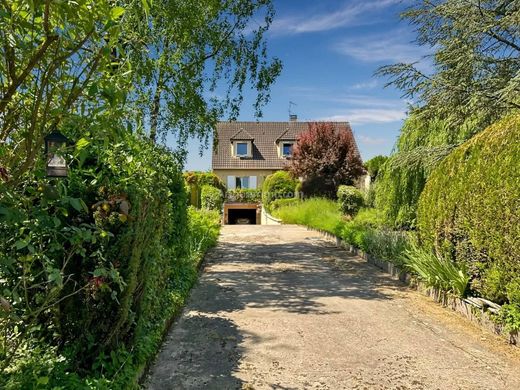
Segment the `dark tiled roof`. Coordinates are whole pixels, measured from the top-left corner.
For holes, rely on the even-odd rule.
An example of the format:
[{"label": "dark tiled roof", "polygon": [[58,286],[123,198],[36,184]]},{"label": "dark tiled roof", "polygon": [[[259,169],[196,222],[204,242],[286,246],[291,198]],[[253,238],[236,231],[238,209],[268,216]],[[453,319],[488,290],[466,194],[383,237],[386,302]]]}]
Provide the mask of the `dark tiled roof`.
[{"label": "dark tiled roof", "polygon": [[232,140],[254,140],[254,137],[245,130],[242,128],[241,128],[229,139]]},{"label": "dark tiled roof", "polygon": [[[295,140],[300,134],[308,129],[309,122],[302,122],[293,121],[289,122],[218,122],[217,127],[218,145],[213,149],[212,162],[212,169],[283,169],[288,159],[278,157],[277,141],[282,140]],[[230,144],[232,139],[237,140],[249,140],[253,139],[253,154],[251,158],[232,157]],[[333,122],[337,129],[352,132],[351,128],[348,122]]]}]

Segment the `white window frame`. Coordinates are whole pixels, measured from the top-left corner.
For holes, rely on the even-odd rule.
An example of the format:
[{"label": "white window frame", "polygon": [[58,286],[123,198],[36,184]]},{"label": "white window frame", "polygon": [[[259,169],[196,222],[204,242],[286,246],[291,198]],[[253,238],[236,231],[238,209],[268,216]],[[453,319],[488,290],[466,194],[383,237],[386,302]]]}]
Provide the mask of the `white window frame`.
[{"label": "white window frame", "polygon": [[[252,157],[252,142],[250,141],[234,141],[233,144],[233,155],[236,157],[244,158],[245,157]],[[238,154],[238,145],[240,144],[246,144],[247,148],[247,154]]]},{"label": "white window frame", "polygon": [[283,158],[292,157],[292,151],[293,149],[291,149],[291,154],[284,154],[284,145],[290,145],[294,148],[295,141],[280,141],[279,146],[279,156]]}]

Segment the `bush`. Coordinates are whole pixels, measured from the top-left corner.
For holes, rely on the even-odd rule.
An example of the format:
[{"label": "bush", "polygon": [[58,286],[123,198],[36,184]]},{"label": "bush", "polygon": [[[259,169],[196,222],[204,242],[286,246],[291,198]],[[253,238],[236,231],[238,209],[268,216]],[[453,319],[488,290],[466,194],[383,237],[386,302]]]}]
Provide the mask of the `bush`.
[{"label": "bush", "polygon": [[263,184],[262,191],[262,203],[267,210],[270,210],[270,205],[273,200],[283,198],[294,198],[298,181],[291,176],[289,172],[285,171],[278,171],[266,178]]},{"label": "bush", "polygon": [[388,159],[389,157],[381,155],[378,155],[369,160],[364,163],[364,165],[367,171],[370,176],[372,181],[376,179],[381,168]]},{"label": "bush", "polygon": [[[66,179],[58,181],[46,178],[38,170],[19,188],[0,187],[0,235],[10,238],[0,242],[0,279],[4,280],[2,287],[2,297],[10,308],[10,315],[0,317],[3,332],[0,338],[2,361],[10,376],[0,378],[0,388],[33,388],[26,383],[40,380],[50,387],[71,387],[128,388],[134,386],[137,375],[158,350],[167,323],[183,302],[197,274],[193,240],[197,241],[196,224],[186,211],[186,195],[179,165],[172,154],[129,133],[109,148],[104,147],[104,140],[82,140],[74,154],[76,158]],[[214,227],[207,231],[213,243],[216,239]],[[51,351],[55,359],[49,360],[47,351]],[[26,260],[22,268],[20,257]]]},{"label": "bush", "polygon": [[194,206],[198,208],[202,207],[201,192],[203,186],[211,186],[216,188],[220,190],[222,194],[226,194],[226,188],[225,184],[217,175],[212,172],[191,171],[183,173],[183,177],[189,189],[188,191],[189,197],[189,204]]},{"label": "bush", "polygon": [[271,211],[274,211],[282,207],[291,206],[298,204],[301,200],[297,198],[287,198],[285,199],[276,199],[271,202]]},{"label": "bush", "polygon": [[357,188],[350,186],[342,185],[338,187],[337,193],[338,203],[343,214],[353,216],[356,214],[363,205],[364,201],[363,195]]},{"label": "bush", "polygon": [[221,190],[215,187],[208,185],[203,185],[201,188],[201,207],[204,209],[221,211],[224,199],[223,194]]},{"label": "bush", "polygon": [[418,224],[421,242],[428,248],[435,248],[441,255],[466,267],[471,277],[471,288],[477,293],[497,302],[520,304],[520,294],[516,294],[514,290],[520,291],[520,246],[517,241],[520,236],[520,170],[518,164],[520,160],[520,115],[507,118],[493,125],[456,149],[440,165],[431,175],[420,199],[418,213]]}]

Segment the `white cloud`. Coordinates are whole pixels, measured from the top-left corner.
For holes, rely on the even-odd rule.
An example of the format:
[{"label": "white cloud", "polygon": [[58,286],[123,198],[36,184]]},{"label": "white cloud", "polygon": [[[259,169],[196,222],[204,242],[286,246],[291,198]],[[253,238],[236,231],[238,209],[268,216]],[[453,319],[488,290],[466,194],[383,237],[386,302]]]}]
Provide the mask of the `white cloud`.
[{"label": "white cloud", "polygon": [[354,108],[345,110],[342,114],[323,118],[320,120],[329,121],[347,121],[352,124],[387,123],[397,122],[406,118],[406,109],[396,109],[374,108],[366,109],[368,108]]},{"label": "white cloud", "polygon": [[349,89],[354,90],[371,90],[377,88],[379,85],[378,81],[375,79],[369,81],[357,83],[349,87]]},{"label": "white cloud", "polygon": [[326,31],[342,27],[368,24],[373,22],[373,18],[368,15],[392,5],[402,3],[404,0],[376,0],[360,2],[353,0],[344,5],[341,9],[327,13],[319,13],[312,15],[301,15],[278,18],[273,21],[270,31],[277,35],[290,34],[297,34],[313,32]]},{"label": "white cloud", "polygon": [[391,63],[402,62],[409,63],[419,61],[432,52],[426,48],[413,43],[409,32],[399,29],[387,33],[383,35],[374,35],[365,37],[349,38],[342,41],[335,45],[334,49],[341,54],[348,56],[363,62],[387,62]]},{"label": "white cloud", "polygon": [[360,142],[360,143],[368,145],[381,145],[385,144],[389,141],[388,140],[384,138],[378,138],[362,135],[357,135],[356,137]]}]

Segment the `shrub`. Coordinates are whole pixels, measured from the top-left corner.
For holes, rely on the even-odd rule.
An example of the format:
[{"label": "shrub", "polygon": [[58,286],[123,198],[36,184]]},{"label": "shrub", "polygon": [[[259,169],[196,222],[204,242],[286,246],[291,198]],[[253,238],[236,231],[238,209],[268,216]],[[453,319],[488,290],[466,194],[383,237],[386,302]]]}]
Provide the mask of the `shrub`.
[{"label": "shrub", "polygon": [[271,211],[274,211],[282,207],[291,206],[298,204],[301,201],[297,198],[288,198],[284,199],[276,199],[271,202]]},{"label": "shrub", "polygon": [[202,206],[201,199],[201,195],[202,187],[206,185],[214,187],[220,190],[222,194],[226,194],[226,187],[224,183],[217,175],[212,172],[191,171],[183,173],[183,177],[189,189],[188,193],[189,195],[189,201],[188,203],[198,208]]},{"label": "shrub", "polygon": [[342,185],[338,187],[337,193],[338,203],[343,214],[353,216],[356,214],[363,205],[364,200],[363,195],[357,188],[350,186]]},{"label": "shrub", "polygon": [[[0,317],[1,326],[0,345],[10,347],[1,350],[2,362],[11,373],[8,379],[0,377],[0,387],[15,388],[33,388],[26,383],[40,379],[52,387],[80,388],[89,386],[103,388],[128,388],[133,385],[137,374],[153,356],[161,343],[166,324],[181,305],[197,275],[194,247],[204,248],[208,245],[191,244],[200,236],[197,221],[186,213],[186,195],[179,165],[171,153],[129,133],[108,149],[102,140],[84,140],[82,150],[77,150],[68,178],[57,182],[36,172],[21,189],[0,187],[0,234],[10,239],[0,241],[0,279],[4,280],[2,287],[2,297],[11,308],[10,315]],[[214,243],[216,224],[210,229],[203,228],[208,242]],[[47,351],[51,351],[56,359],[49,360]],[[19,257],[27,260],[22,268]],[[87,379],[80,378],[75,372],[81,372]]]},{"label": "shrub", "polygon": [[201,207],[204,209],[221,211],[224,199],[223,194],[221,190],[215,187],[208,185],[203,185],[201,188]]},{"label": "shrub", "polygon": [[298,181],[291,176],[289,172],[285,171],[278,171],[267,177],[263,183],[262,192],[262,203],[267,210],[270,210],[270,205],[273,200],[283,198],[293,198],[295,195],[296,188]]},{"label": "shrub", "polygon": [[448,292],[451,291],[463,298],[466,294],[469,281],[469,278],[464,267],[459,267],[451,261],[442,257],[437,256],[431,252],[420,249],[418,246],[414,245],[403,252],[402,259],[404,264],[410,271],[417,275],[419,279],[426,283],[430,287],[434,287]]},{"label": "shrub", "polygon": [[427,248],[435,248],[444,256],[466,267],[471,277],[471,288],[476,292],[500,303],[508,302],[517,304],[518,295],[512,292],[520,285],[520,246],[517,241],[520,236],[520,170],[518,166],[520,159],[520,116],[516,115],[504,119],[490,127],[456,149],[440,165],[431,175],[419,202],[418,219],[420,238]]},{"label": "shrub", "polygon": [[349,127],[327,122],[309,123],[308,130],[300,134],[294,148],[288,168],[294,177],[303,177],[302,190],[306,196],[317,196],[335,198],[337,189],[340,184],[353,184],[365,172],[352,132]]},{"label": "shrub", "polygon": [[372,181],[374,181],[377,177],[380,170],[383,165],[388,159],[389,157],[381,155],[378,155],[369,160],[364,163],[364,165],[367,171],[370,176]]}]

